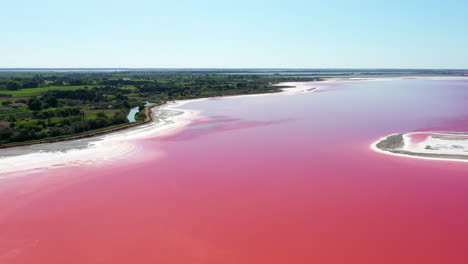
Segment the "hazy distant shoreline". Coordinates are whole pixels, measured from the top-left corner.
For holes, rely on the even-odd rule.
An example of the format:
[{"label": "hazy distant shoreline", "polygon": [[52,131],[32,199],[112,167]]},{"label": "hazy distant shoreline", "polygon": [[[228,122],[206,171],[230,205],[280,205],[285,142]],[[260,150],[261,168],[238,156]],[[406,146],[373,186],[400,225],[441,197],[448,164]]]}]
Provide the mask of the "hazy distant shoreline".
[{"label": "hazy distant shoreline", "polygon": [[31,72],[115,72],[168,72],[201,73],[236,74],[251,74],[274,75],[303,75],[321,77],[349,77],[378,76],[390,76],[415,75],[434,76],[438,75],[453,76],[468,75],[468,69],[398,69],[376,68],[361,69],[345,68],[120,68],[122,67],[114,68],[109,68],[0,68],[0,73],[5,72],[11,73],[14,72],[22,73]]}]

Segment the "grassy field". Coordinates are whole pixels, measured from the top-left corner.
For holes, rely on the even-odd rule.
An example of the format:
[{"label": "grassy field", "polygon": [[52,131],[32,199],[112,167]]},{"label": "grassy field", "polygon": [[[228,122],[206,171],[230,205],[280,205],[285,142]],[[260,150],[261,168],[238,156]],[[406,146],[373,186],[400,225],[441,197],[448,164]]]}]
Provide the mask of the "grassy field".
[{"label": "grassy field", "polygon": [[[32,88],[28,88],[15,91],[3,90],[0,91],[0,94],[5,94],[10,95],[14,97],[25,97],[39,95],[47,91],[52,90],[75,90],[86,87],[90,88],[93,86],[83,85],[81,86],[52,86],[48,87]],[[126,86],[121,88],[126,89],[134,90],[136,88],[133,86]]]},{"label": "grassy field", "polygon": [[16,109],[2,108],[0,106],[0,120],[9,120],[10,115],[11,116],[15,116],[18,119],[30,118],[32,115],[31,111],[25,108]]},{"label": "grassy field", "polygon": [[97,117],[97,113],[102,112],[100,113],[105,113],[108,117],[112,117],[116,112],[121,111],[118,109],[103,109],[99,110],[85,110],[85,119],[94,119]]},{"label": "grassy field", "polygon": [[1,94],[7,94],[16,97],[22,97],[29,96],[40,95],[40,94],[50,90],[76,90],[80,88],[84,88],[86,86],[50,86],[50,87],[30,88],[23,89],[15,91],[4,90],[0,91]]}]

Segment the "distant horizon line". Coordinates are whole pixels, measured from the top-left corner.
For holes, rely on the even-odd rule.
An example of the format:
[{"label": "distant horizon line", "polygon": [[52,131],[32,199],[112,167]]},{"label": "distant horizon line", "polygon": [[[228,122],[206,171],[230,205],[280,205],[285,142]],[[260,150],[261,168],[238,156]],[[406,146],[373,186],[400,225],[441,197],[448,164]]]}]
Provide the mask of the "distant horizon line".
[{"label": "distant horizon line", "polygon": [[95,69],[130,70],[139,70],[143,69],[152,70],[191,70],[195,69],[204,70],[439,70],[458,71],[456,70],[464,71],[468,70],[468,68],[384,68],[386,67],[378,68],[353,68],[349,67],[339,68],[313,68],[291,67],[270,67],[272,68],[266,67],[265,68],[259,67],[244,67],[246,68],[238,67],[174,67],[0,67],[0,70],[44,70],[67,69],[79,70],[82,69]]}]

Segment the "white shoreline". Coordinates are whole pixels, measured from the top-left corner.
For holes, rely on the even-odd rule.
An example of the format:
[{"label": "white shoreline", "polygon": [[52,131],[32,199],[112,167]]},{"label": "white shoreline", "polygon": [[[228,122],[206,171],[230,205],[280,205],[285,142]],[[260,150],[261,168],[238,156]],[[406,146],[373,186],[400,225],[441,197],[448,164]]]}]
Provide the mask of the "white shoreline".
[{"label": "white shoreline", "polygon": [[[189,103],[207,100],[218,97],[211,97],[209,98],[204,98],[174,101],[152,108],[150,113],[153,117],[154,121],[128,130],[118,131],[103,135],[94,137],[96,140],[91,142],[84,148],[49,152],[41,151],[11,156],[5,156],[1,158],[0,167],[0,179],[6,177],[1,174],[25,172],[35,170],[84,165],[101,164],[123,157],[131,153],[136,147],[131,141],[154,137],[163,136],[172,133],[194,121],[200,115],[199,111],[188,109],[181,109],[180,107]],[[250,94],[244,95],[224,96],[218,98],[223,99],[237,97],[247,97],[281,95],[291,95],[315,91],[318,89],[310,86],[319,82],[288,82],[276,84],[279,86],[295,86],[290,88],[284,88],[281,92],[277,93]],[[66,143],[75,142],[88,139],[76,139]],[[56,143],[45,143],[48,144],[58,144]],[[1,151],[7,151],[7,149]]]}]

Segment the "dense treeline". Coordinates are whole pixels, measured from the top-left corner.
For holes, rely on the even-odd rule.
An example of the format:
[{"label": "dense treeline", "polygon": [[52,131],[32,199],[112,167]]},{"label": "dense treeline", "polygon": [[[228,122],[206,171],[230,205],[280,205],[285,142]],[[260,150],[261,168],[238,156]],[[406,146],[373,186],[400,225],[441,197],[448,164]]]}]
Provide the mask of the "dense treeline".
[{"label": "dense treeline", "polygon": [[[125,95],[130,93],[130,90],[109,86],[101,86],[103,87],[82,88],[75,90],[50,90],[45,92],[39,96],[35,96],[24,99],[13,100],[9,98],[2,101],[3,108],[0,111],[0,121],[10,122],[6,128],[6,123],[0,127],[0,144],[33,140],[38,140],[52,137],[74,135],[88,131],[127,123],[128,121],[126,116],[130,107],[129,98]],[[100,112],[92,114],[93,111],[99,111],[99,109],[107,110],[111,109],[115,110],[112,114],[107,114]]]},{"label": "dense treeline", "polygon": [[14,91],[19,90],[25,88],[38,88],[41,83],[40,81],[36,80],[0,80],[0,90],[7,90]]},{"label": "dense treeline", "polygon": [[103,87],[95,87],[90,89],[85,88],[76,90],[69,91],[65,90],[53,90],[46,92],[45,97],[50,96],[63,99],[74,99],[90,101],[98,102],[101,101],[105,101],[106,99],[105,95],[111,94],[115,96],[115,99],[124,100],[129,99],[123,94],[127,94],[131,92],[130,90],[116,88],[111,86],[107,86]]},{"label": "dense treeline", "polygon": [[63,107],[61,108],[52,108],[39,111],[35,112],[33,116],[38,119],[46,119],[56,117],[62,117],[77,116],[79,115],[83,117],[85,116],[84,112],[79,109],[81,108],[75,107]]},{"label": "dense treeline", "polygon": [[271,82],[265,79],[250,78],[250,80],[244,76],[238,76],[235,78],[232,76],[225,76],[221,77],[217,76],[191,76],[184,78],[178,78],[173,80],[163,81],[159,81],[157,80],[140,85],[136,85],[136,87],[141,94],[151,94],[170,99],[190,98],[216,96],[234,94],[243,94],[265,92],[276,90],[271,87]]},{"label": "dense treeline", "polygon": [[98,114],[96,118],[88,120],[84,118],[84,115],[76,115],[54,120],[49,119],[45,120],[33,120],[29,122],[21,122],[17,125],[0,130],[0,142],[4,143],[42,139],[52,137],[72,135],[113,125],[123,124],[128,122],[125,112],[116,112],[112,117],[108,117],[105,113]]}]

